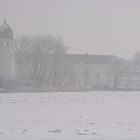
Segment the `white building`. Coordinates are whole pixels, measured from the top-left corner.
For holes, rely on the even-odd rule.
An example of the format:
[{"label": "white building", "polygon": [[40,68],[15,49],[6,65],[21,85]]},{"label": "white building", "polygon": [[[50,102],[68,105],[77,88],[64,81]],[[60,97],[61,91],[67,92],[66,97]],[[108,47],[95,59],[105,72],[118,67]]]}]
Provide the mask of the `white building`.
[{"label": "white building", "polygon": [[13,32],[11,28],[7,23],[5,19],[4,20],[0,27],[0,78],[6,80],[10,80],[14,78],[15,72],[15,68],[14,70],[15,65],[14,60],[14,48],[15,44],[14,40],[14,36]]}]

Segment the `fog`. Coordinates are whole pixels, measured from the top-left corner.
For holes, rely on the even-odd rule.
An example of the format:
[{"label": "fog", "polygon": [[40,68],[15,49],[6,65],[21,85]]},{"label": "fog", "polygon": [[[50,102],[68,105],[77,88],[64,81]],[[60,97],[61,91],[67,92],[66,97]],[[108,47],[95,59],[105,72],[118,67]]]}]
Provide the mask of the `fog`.
[{"label": "fog", "polygon": [[27,1],[23,0],[0,0],[0,20],[2,21],[5,16],[9,24],[13,28],[15,36],[18,36],[22,34],[52,34],[53,36],[60,37],[64,40],[65,45],[68,46],[70,53],[75,53],[104,54],[114,54],[126,58],[131,58],[136,51],[139,50],[140,42],[139,35],[140,37],[140,1],[134,0],[86,0],[59,0],[61,1],[53,0],[31,0]]}]

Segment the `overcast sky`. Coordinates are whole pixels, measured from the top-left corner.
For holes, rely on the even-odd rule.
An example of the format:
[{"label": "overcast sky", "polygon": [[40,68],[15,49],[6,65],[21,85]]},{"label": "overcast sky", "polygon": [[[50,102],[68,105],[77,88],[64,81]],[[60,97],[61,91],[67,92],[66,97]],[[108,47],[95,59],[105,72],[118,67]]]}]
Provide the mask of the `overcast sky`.
[{"label": "overcast sky", "polygon": [[72,53],[77,53],[102,54],[114,54],[126,58],[131,58],[135,52],[135,51],[140,50],[140,0],[0,0],[0,21],[2,22],[3,18],[6,17],[8,23],[14,31],[15,36],[18,36],[22,34],[51,34],[56,37],[60,37],[63,39],[66,46],[70,47],[69,51]]}]

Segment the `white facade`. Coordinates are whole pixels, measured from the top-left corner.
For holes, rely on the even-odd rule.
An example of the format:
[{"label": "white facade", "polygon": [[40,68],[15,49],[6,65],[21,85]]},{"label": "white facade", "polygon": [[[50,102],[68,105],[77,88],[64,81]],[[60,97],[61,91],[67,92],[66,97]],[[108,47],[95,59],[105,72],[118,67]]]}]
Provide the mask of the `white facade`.
[{"label": "white facade", "polygon": [[14,78],[15,74],[15,70],[14,55],[14,45],[15,47],[14,39],[10,37],[9,36],[9,28],[10,28],[8,24],[7,24],[5,20],[4,23],[1,25],[0,30],[0,78],[4,79],[5,80],[10,80]]},{"label": "white facade", "polygon": [[0,77],[1,77],[6,80],[8,80],[13,79],[15,74],[13,73],[15,73],[14,70],[15,72],[14,67],[14,51],[13,53],[14,49],[14,41],[9,39],[0,39]]}]

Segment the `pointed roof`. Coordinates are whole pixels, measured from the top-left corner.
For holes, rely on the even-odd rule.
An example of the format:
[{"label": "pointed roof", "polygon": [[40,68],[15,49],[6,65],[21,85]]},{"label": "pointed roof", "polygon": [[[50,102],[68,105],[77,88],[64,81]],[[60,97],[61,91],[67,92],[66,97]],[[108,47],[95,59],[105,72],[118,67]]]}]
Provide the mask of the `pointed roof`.
[{"label": "pointed roof", "polygon": [[4,18],[3,22],[0,27],[0,39],[13,39],[14,36],[13,31],[9,25],[7,23],[6,19]]}]

